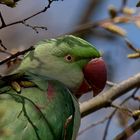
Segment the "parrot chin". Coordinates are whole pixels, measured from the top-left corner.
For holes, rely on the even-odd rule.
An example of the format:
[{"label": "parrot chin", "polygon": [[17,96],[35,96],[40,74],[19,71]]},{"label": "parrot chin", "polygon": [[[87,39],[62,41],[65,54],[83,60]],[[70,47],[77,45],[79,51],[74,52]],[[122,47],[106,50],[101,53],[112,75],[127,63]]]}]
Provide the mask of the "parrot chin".
[{"label": "parrot chin", "polygon": [[105,63],[103,59],[101,58],[95,58],[88,62],[88,64],[84,67],[83,71],[84,75],[84,79],[81,85],[80,86],[80,87],[76,93],[76,96],[79,97],[83,94],[84,94],[92,90],[93,90],[94,94],[94,96],[98,95],[104,88],[107,80],[107,72]]}]

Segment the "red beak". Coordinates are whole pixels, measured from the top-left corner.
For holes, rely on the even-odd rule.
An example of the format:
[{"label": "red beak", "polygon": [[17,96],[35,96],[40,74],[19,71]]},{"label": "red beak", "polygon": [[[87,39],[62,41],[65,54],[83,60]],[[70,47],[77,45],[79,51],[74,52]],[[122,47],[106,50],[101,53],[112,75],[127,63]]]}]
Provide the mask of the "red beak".
[{"label": "red beak", "polygon": [[94,94],[94,96],[98,95],[104,88],[107,80],[107,72],[105,63],[102,58],[97,58],[93,59],[85,66],[83,70],[84,75],[84,79],[85,78],[78,91],[77,96],[79,96],[89,91],[93,90]]}]

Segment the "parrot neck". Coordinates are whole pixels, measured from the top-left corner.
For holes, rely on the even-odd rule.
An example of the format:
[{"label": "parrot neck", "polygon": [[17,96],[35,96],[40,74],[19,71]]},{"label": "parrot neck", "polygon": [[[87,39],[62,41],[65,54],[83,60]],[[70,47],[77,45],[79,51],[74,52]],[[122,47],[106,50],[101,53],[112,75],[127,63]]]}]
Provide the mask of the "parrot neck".
[{"label": "parrot neck", "polygon": [[[70,71],[65,68],[65,65],[64,68],[58,69],[60,68],[59,65],[61,64],[53,64],[48,61],[49,60],[44,60],[45,62],[46,63],[47,61],[47,64],[43,64],[44,62],[40,62],[39,60],[34,59],[32,60],[28,58],[25,59],[24,59],[20,65],[16,70],[16,71],[13,72],[15,73],[24,72],[28,72],[39,76],[39,77],[41,76],[54,80],[58,81],[65,85],[65,86],[70,89],[68,90],[74,91],[79,87],[83,80],[83,73],[78,71],[80,71],[79,68],[76,72],[75,69],[73,69]],[[53,67],[54,65],[55,67],[55,68]],[[56,68],[57,65],[57,70]]]}]

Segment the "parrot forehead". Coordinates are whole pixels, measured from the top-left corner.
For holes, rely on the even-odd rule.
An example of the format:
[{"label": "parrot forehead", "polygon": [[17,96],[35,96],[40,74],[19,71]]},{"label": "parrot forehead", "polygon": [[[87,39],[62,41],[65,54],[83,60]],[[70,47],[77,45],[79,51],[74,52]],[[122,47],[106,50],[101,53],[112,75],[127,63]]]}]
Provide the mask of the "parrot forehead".
[{"label": "parrot forehead", "polygon": [[58,46],[64,43],[68,45],[69,47],[74,48],[78,46],[83,48],[84,47],[88,48],[86,47],[92,47],[93,49],[94,46],[88,42],[78,37],[71,35],[64,35],[66,36],[58,37],[56,40]]},{"label": "parrot forehead", "polygon": [[82,47],[91,48],[89,47],[95,48],[95,46],[94,46],[88,42],[81,38],[71,35],[65,35],[57,38],[47,39],[39,42],[37,45],[47,43],[52,44],[58,47],[65,44],[66,46],[67,44],[67,47],[73,48],[78,46],[84,48]]},{"label": "parrot forehead", "polygon": [[68,48],[71,48],[69,49],[68,49],[70,53],[71,54],[75,56],[83,58],[90,57],[100,57],[100,54],[94,46],[88,42],[78,37],[71,35],[66,35],[57,39],[58,47],[60,43],[60,46],[68,46]]},{"label": "parrot forehead", "polygon": [[82,59],[89,57],[100,57],[100,53],[99,52],[93,45],[86,41],[78,37],[71,35],[64,35],[66,36],[59,37],[55,39],[51,39],[45,40],[41,43],[41,42],[38,44],[36,45],[39,46],[43,47],[44,45],[44,49],[46,49],[48,50],[50,47],[50,50],[54,50],[49,52],[55,54],[58,56],[62,56],[68,54],[72,54],[72,55],[80,58],[84,58]]}]

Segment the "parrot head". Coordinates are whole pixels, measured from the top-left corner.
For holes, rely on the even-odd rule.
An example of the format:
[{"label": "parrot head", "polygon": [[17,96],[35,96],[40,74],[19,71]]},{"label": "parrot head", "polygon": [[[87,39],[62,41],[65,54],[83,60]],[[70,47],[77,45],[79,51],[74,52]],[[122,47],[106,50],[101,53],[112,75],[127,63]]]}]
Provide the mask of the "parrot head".
[{"label": "parrot head", "polygon": [[26,55],[18,69],[18,70],[22,70],[29,71],[35,74],[48,77],[52,79],[58,80],[71,90],[76,96],[80,96],[85,93],[89,91],[93,90],[95,95],[102,91],[105,85],[107,77],[105,64],[100,55],[100,54],[96,48],[92,45],[86,41],[78,37],[77,37],[70,35],[64,35],[66,36],[55,38],[57,39],[50,39],[42,41],[35,45],[35,50],[32,51],[27,54]]}]

